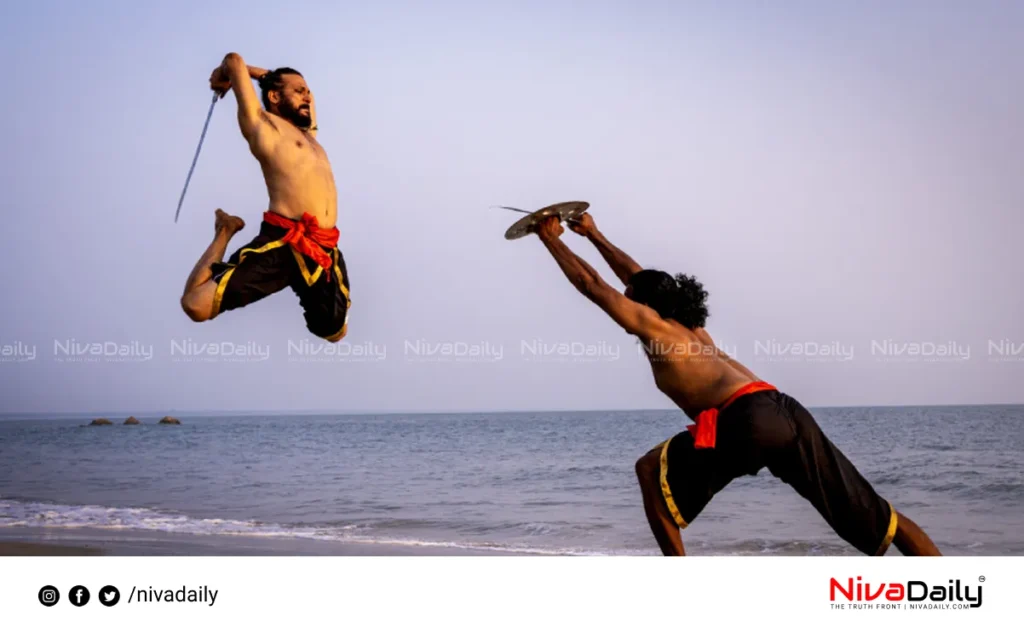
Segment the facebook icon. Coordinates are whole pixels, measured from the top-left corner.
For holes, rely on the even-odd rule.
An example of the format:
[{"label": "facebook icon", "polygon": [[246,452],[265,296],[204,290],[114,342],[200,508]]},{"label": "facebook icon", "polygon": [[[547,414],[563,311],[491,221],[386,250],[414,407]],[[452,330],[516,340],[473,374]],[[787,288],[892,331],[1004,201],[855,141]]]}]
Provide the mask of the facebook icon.
[{"label": "facebook icon", "polygon": [[74,606],[81,607],[88,603],[90,599],[90,595],[89,590],[85,587],[80,585],[72,588],[69,594],[69,599]]}]

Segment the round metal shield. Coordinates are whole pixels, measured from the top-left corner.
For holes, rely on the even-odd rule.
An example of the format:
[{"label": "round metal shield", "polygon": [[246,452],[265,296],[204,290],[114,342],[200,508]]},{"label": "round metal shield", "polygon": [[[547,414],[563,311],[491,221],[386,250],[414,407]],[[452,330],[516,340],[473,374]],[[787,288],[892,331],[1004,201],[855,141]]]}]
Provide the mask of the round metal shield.
[{"label": "round metal shield", "polygon": [[563,223],[580,218],[589,207],[589,203],[580,201],[573,201],[554,204],[533,212],[517,221],[506,232],[504,237],[508,240],[519,239],[533,232],[540,220],[548,216],[557,215]]}]

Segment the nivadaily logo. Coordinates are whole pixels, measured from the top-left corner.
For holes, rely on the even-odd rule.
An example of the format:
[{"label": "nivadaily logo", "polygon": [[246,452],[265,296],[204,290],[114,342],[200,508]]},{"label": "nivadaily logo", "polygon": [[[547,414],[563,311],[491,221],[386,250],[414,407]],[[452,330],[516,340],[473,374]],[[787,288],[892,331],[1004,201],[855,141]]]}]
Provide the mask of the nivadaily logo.
[{"label": "nivadaily logo", "polygon": [[982,604],[982,584],[985,576],[979,577],[979,585],[970,585],[959,580],[949,580],[947,585],[932,585],[928,582],[916,580],[901,582],[885,582],[874,584],[863,581],[862,576],[841,580],[830,578],[830,600],[833,604],[833,608],[844,608],[847,601],[856,609],[870,609],[874,608],[887,609],[924,609],[928,610],[980,608]]}]

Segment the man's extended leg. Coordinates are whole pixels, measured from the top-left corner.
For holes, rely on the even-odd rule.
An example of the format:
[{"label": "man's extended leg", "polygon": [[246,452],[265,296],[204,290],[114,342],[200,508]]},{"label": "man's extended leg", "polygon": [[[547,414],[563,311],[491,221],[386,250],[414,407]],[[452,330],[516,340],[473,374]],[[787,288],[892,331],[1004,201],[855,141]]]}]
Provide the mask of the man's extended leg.
[{"label": "man's extended leg", "polygon": [[662,493],[660,477],[661,467],[661,445],[652,450],[636,462],[636,470],[643,498],[645,512],[652,531],[659,546],[665,556],[685,556],[680,530],[668,508]]},{"label": "man's extended leg", "polygon": [[231,238],[246,225],[241,218],[229,215],[218,208],[215,213],[215,238],[199,260],[189,276],[181,300],[181,305],[186,314],[194,321],[199,322],[213,318],[213,307],[217,284],[212,278],[211,265],[222,261]]},{"label": "man's extended leg", "polygon": [[895,510],[891,503],[880,495],[843,452],[828,438],[810,413],[796,399],[780,394],[780,406],[788,410],[796,440],[789,446],[775,453],[769,468],[773,474],[792,486],[798,493],[810,502],[838,535],[864,554],[880,556],[893,544],[905,555],[938,555],[938,549],[915,523]]},{"label": "man's extended leg", "polygon": [[924,531],[915,523],[903,514],[897,512],[897,530],[893,542],[897,549],[905,556],[941,556],[941,552]]}]

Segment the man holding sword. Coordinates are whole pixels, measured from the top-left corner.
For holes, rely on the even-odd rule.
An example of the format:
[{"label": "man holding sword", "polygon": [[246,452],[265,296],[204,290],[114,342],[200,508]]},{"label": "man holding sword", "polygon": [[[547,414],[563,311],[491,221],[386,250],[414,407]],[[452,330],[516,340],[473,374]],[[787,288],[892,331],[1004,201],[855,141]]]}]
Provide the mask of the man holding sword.
[{"label": "man holding sword", "polygon": [[[223,99],[229,89],[236,95],[238,126],[263,172],[269,199],[258,236],[223,261],[230,239],[246,225],[243,219],[215,210],[215,237],[189,275],[181,300],[182,309],[194,322],[212,320],[222,313],[249,305],[289,286],[299,298],[307,329],[314,335],[335,343],[347,334],[349,307],[349,280],[344,259],[338,247],[337,196],[332,169],[326,152],[316,139],[318,129],[313,94],[302,75],[288,66],[271,71],[247,65],[238,53],[229,53],[210,75],[210,88]],[[258,81],[262,95],[257,95],[252,80]]]}]

